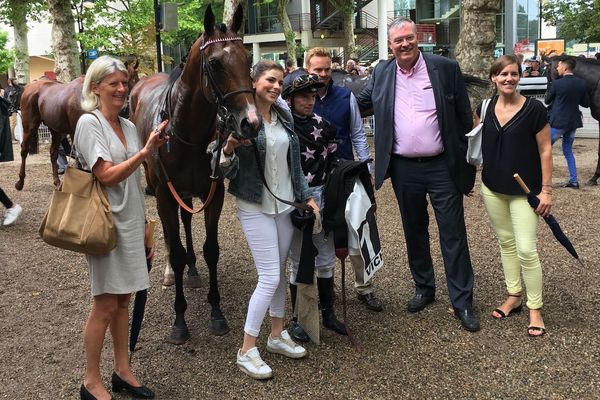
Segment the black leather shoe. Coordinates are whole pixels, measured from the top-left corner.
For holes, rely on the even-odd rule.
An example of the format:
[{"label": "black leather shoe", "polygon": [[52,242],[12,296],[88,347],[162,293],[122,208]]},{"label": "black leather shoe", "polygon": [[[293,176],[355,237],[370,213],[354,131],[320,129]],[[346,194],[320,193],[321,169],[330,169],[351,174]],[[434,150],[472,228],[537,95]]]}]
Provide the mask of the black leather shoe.
[{"label": "black leather shoe", "polygon": [[[84,385],[83,383],[80,388],[80,399],[83,400],[97,400],[97,398],[90,393]],[[112,396],[111,399],[114,399]]]},{"label": "black leather shoe", "polygon": [[357,295],[358,299],[364,303],[368,309],[373,311],[380,312],[383,310],[383,305],[381,300],[377,298],[375,294],[372,292],[364,294],[359,294]]},{"label": "black leather shoe", "polygon": [[426,296],[418,292],[409,302],[407,308],[408,312],[415,313],[421,311],[426,308],[427,305],[435,301],[435,296]]},{"label": "black leather shoe", "polygon": [[309,342],[310,338],[299,324],[297,321],[292,320],[292,321],[287,329],[287,331],[294,341],[298,342],[305,343]]},{"label": "black leather shoe", "polygon": [[462,327],[466,330],[471,332],[475,332],[480,330],[480,326],[479,319],[471,309],[467,309],[461,310],[455,309],[454,313],[456,317],[460,319]]},{"label": "black leather shoe", "polygon": [[112,388],[113,392],[119,392],[125,390],[135,398],[150,399],[154,399],[155,395],[150,389],[144,386],[136,387],[133,386],[122,379],[113,371],[112,378]]},{"label": "black leather shoe", "polygon": [[566,183],[560,184],[554,187],[561,188],[566,188],[579,189],[580,187],[579,183],[578,182],[574,182],[568,181]]}]

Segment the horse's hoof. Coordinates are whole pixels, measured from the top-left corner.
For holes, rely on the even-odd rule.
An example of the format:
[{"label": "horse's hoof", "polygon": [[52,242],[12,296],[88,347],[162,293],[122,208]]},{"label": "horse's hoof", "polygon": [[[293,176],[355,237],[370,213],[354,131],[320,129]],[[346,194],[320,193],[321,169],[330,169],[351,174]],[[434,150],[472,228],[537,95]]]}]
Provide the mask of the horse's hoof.
[{"label": "horse's hoof", "polygon": [[585,185],[588,186],[597,186],[598,184],[597,180],[591,179],[589,179],[586,183]]},{"label": "horse's hoof", "polygon": [[184,281],[184,286],[188,288],[200,288],[201,286],[201,281],[200,277],[196,275],[197,276],[187,276]]},{"label": "horse's hoof", "polygon": [[226,319],[214,319],[214,318],[209,321],[209,330],[212,335],[218,336],[222,336],[228,333],[229,331],[229,327],[227,323]]},{"label": "horse's hoof", "polygon": [[175,283],[175,278],[173,274],[166,274],[168,275],[164,275],[163,278],[162,285],[166,287],[173,286]]},{"label": "horse's hoof", "polygon": [[186,343],[190,338],[191,337],[189,331],[187,327],[183,328],[179,328],[174,326],[172,326],[170,335],[167,339],[168,343],[176,345],[180,345]]},{"label": "horse's hoof", "polygon": [[18,191],[21,191],[22,190],[24,185],[24,181],[19,180],[15,185],[15,189]]}]

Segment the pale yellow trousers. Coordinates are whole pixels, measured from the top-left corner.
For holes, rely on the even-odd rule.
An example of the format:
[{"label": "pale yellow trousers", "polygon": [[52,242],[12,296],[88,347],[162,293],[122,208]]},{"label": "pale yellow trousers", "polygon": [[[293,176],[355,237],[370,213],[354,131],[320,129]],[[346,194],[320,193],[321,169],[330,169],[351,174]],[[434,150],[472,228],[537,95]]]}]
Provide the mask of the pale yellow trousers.
[{"label": "pale yellow trousers", "polygon": [[532,309],[541,309],[543,304],[542,297],[542,270],[537,251],[537,232],[538,216],[527,202],[526,196],[506,195],[493,192],[482,183],[482,196],[485,207],[492,224],[499,243],[504,274],[508,293],[514,295],[522,293],[524,282],[527,293],[527,308]]}]

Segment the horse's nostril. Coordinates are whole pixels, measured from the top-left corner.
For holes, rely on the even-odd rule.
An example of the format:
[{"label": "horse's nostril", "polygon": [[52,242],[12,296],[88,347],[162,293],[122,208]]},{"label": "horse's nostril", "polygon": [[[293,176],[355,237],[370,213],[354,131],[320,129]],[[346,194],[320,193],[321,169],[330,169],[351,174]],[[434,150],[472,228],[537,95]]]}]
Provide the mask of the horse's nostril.
[{"label": "horse's nostril", "polygon": [[256,136],[257,136],[258,130],[258,126],[250,122],[249,118],[243,118],[240,124],[240,128],[242,135],[246,138],[252,138]]}]

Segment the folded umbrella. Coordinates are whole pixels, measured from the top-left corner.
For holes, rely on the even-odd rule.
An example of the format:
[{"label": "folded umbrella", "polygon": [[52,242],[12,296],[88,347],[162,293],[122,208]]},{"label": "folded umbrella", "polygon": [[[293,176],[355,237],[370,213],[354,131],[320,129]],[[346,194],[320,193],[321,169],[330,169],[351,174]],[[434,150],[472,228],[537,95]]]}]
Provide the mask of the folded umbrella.
[{"label": "folded umbrella", "polygon": [[[544,216],[543,218],[553,233],[555,237],[576,260],[583,266],[583,261],[579,257],[573,245],[561,228],[557,220],[553,215],[549,214],[548,216]],[[537,208],[539,204],[539,199],[528,187],[519,175],[515,173],[513,176],[527,195],[528,202],[533,209]]]},{"label": "folded umbrella", "polygon": [[[147,289],[136,292],[133,309],[129,342],[130,357],[130,361],[136,349],[136,346],[139,336],[144,315],[147,298]],[[154,245],[154,238],[153,238],[156,220],[148,220],[148,228],[146,232],[145,243],[150,247],[146,247],[146,254],[148,255]],[[147,259],[147,264],[148,272],[150,272],[152,265],[152,258]]]}]

